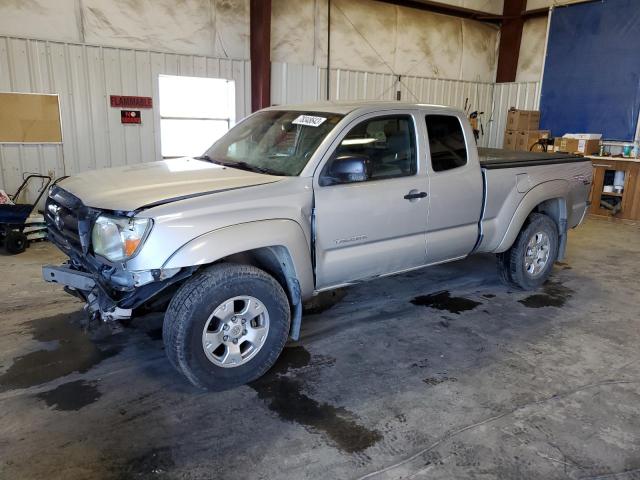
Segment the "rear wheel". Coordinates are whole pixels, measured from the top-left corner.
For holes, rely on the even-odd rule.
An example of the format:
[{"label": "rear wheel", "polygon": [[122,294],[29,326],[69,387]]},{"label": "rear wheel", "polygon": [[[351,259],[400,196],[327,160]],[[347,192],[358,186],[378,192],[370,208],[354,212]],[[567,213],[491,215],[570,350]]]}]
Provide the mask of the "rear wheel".
[{"label": "rear wheel", "polygon": [[280,354],[289,335],[290,311],[287,296],[278,282],[264,271],[252,266],[229,264],[217,264],[197,274],[180,287],[170,304],[164,319],[163,334],[167,356],[174,367],[196,386],[211,390],[222,390],[244,384],[260,377],[273,365]]},{"label": "rear wheel", "polygon": [[502,281],[508,285],[527,290],[535,289],[542,285],[549,277],[558,254],[558,248],[559,242],[557,226],[551,218],[543,214],[537,213],[531,213],[511,248],[505,252],[497,255],[498,261],[498,272]]},{"label": "rear wheel", "polygon": [[19,231],[15,230],[9,230],[6,235],[4,243],[5,243],[5,248],[9,254],[17,254],[22,253],[26,249],[28,244],[28,240],[25,234]]}]

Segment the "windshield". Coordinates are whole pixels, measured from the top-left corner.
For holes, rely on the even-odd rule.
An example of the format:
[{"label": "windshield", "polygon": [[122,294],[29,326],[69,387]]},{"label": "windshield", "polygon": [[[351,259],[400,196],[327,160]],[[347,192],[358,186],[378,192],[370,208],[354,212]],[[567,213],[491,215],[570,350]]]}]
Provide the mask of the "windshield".
[{"label": "windshield", "polygon": [[215,162],[276,175],[293,176],[299,175],[318,146],[343,116],[339,114],[295,111],[263,111],[255,114],[233,128],[206,151],[201,158]]}]

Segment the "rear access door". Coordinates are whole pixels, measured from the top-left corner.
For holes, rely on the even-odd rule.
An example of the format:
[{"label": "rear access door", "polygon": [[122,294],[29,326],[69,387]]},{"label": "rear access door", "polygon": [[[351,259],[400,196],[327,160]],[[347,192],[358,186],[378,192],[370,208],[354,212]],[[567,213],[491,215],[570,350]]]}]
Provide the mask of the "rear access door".
[{"label": "rear access door", "polygon": [[[419,159],[424,157],[423,128],[418,114],[405,111],[387,111],[361,117],[353,121],[338,140],[338,145],[314,180],[316,249],[316,287],[321,289],[417,267],[426,264],[426,241],[425,234],[428,210],[428,183],[423,161],[420,165]],[[349,180],[322,187],[323,178],[331,172],[332,162],[345,156],[365,160],[370,168],[366,179]]]}]

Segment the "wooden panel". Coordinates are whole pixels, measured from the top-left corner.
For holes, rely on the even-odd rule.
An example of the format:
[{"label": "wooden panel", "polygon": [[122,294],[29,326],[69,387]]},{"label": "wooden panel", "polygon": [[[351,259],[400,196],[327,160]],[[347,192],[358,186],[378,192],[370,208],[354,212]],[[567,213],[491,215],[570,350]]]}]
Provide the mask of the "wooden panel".
[{"label": "wooden panel", "polygon": [[600,207],[600,200],[603,195],[609,195],[613,196],[616,194],[603,194],[604,178],[606,170],[620,170],[625,171],[625,182],[622,195],[622,208],[613,218],[629,220],[640,220],[640,163],[632,162],[622,160],[606,159],[594,159],[592,163],[594,168],[592,188],[590,198],[592,203],[590,208],[589,213],[601,216],[611,217],[610,212],[606,209]]},{"label": "wooden panel", "polygon": [[625,213],[625,216],[633,220],[640,220],[640,164],[635,163],[629,171],[628,182],[626,183],[625,198],[627,202]]},{"label": "wooden panel", "polygon": [[62,143],[62,136],[60,117],[59,100],[57,95],[10,93],[0,93],[0,142],[5,143]]},{"label": "wooden panel", "polygon": [[602,214],[600,211],[600,198],[603,187],[604,177],[604,173],[607,168],[603,167],[597,166],[598,164],[594,161],[594,167],[592,189],[591,199],[592,203],[590,209],[590,213],[595,214]]}]

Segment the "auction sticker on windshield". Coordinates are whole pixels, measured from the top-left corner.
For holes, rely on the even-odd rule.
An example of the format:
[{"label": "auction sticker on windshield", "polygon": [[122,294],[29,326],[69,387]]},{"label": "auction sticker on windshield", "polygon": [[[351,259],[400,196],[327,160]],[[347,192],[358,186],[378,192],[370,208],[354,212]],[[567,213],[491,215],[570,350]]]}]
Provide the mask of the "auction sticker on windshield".
[{"label": "auction sticker on windshield", "polygon": [[327,118],[323,117],[308,115],[299,115],[292,123],[294,124],[308,126],[317,127],[321,125]]}]

